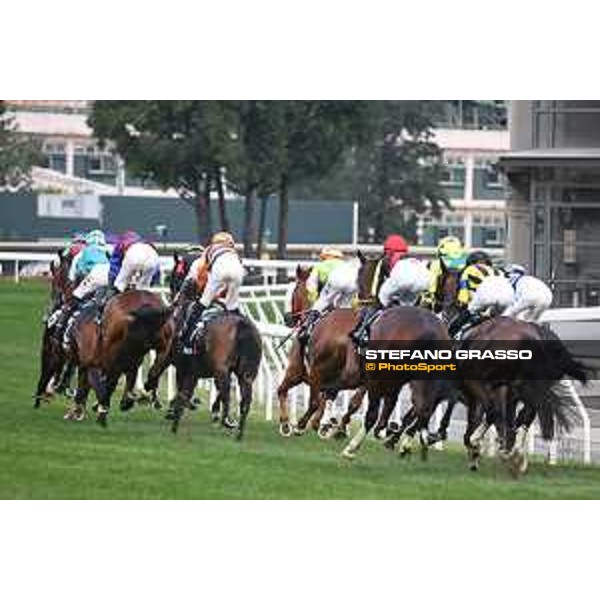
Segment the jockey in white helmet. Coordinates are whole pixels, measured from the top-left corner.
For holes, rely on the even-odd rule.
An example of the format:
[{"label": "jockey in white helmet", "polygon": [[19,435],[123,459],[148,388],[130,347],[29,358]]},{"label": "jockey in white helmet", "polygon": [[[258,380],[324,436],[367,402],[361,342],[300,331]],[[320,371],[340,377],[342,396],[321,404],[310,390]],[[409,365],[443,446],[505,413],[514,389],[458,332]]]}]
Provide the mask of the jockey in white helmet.
[{"label": "jockey in white helmet", "polygon": [[528,275],[526,270],[522,265],[512,264],[506,267],[504,271],[515,291],[515,297],[513,303],[504,311],[503,315],[531,322],[538,322],[544,312],[551,304],[553,300],[553,294],[549,287],[542,281],[534,276]]}]

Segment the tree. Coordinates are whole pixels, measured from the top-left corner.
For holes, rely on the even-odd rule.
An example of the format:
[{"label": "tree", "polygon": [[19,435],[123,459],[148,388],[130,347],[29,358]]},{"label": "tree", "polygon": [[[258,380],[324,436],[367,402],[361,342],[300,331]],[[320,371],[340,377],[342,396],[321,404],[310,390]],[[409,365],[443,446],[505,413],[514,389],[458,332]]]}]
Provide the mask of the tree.
[{"label": "tree", "polygon": [[226,219],[222,189],[221,169],[235,162],[239,147],[237,139],[238,123],[234,103],[222,101],[95,101],[88,122],[100,140],[113,142],[117,151],[125,160],[128,168],[132,173],[150,178],[165,189],[172,188],[178,190],[180,197],[195,209],[200,242],[206,242],[212,232],[210,213],[210,192],[213,187],[221,191],[221,220]]},{"label": "tree", "polygon": [[6,105],[4,101],[0,101],[0,189],[7,189],[13,191],[28,190],[32,184],[31,168],[42,163],[42,158],[40,144],[30,137],[19,132],[13,117],[8,114]]},{"label": "tree", "polygon": [[[237,155],[237,161],[231,165],[228,175],[228,181],[236,191],[245,197],[243,240],[245,254],[249,256],[256,241],[257,255],[260,254],[264,232],[264,225],[266,205],[266,198],[276,192],[285,158],[285,116],[283,103],[274,101],[242,101],[235,104],[238,114],[240,151]],[[261,199],[258,226],[256,216],[256,205],[259,198]]]},{"label": "tree", "polygon": [[315,179],[321,178],[328,174],[340,160],[346,150],[356,144],[363,143],[368,139],[369,119],[369,103],[358,101],[292,101],[283,103],[285,128],[285,149],[279,181],[279,194],[280,210],[278,222],[278,257],[284,259],[288,235],[289,188],[296,181],[310,178]]},{"label": "tree", "polygon": [[433,142],[433,128],[442,107],[440,103],[428,101],[369,101],[366,113],[363,140],[346,151],[342,160],[329,176],[320,180],[302,180],[294,189],[294,195],[327,197],[333,199],[346,199],[359,201],[361,233],[364,238],[371,238],[368,232],[372,230],[374,239],[380,241],[389,233],[400,232],[414,240],[417,215],[429,213],[436,215],[449,204],[446,194],[440,183],[444,168],[441,149]]}]

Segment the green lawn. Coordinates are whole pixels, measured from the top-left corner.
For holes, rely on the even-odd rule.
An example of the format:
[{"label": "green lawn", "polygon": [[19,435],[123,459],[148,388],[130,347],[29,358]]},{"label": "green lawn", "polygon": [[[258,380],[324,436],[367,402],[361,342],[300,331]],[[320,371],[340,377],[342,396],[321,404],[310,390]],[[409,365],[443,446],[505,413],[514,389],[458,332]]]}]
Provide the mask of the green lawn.
[{"label": "green lawn", "polygon": [[114,410],[108,430],[101,430],[92,419],[81,423],[63,422],[64,398],[34,411],[31,398],[37,376],[38,350],[42,311],[48,292],[43,284],[0,282],[0,498],[10,498],[336,498],[600,498],[600,469],[575,465],[552,467],[534,462],[529,475],[518,481],[513,480],[497,460],[487,459],[481,472],[473,474],[466,470],[464,453],[459,447],[443,452],[432,451],[429,463],[422,463],[417,457],[402,461],[370,439],[362,455],[351,464],[339,458],[340,442],[323,442],[312,436],[289,439],[279,438],[274,423],[265,423],[257,413],[249,424],[246,438],[240,445],[209,422],[205,408],[187,415],[178,435],[174,437],[160,414],[145,408],[124,415]]}]

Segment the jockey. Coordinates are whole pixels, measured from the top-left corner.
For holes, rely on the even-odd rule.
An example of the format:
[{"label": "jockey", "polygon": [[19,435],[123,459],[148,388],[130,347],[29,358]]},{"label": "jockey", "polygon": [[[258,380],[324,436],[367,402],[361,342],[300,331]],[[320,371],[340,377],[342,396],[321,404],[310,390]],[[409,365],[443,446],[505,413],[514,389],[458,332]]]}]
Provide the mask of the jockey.
[{"label": "jockey", "polygon": [[431,275],[425,263],[415,258],[405,256],[409,251],[409,247],[403,237],[398,235],[389,235],[384,245],[383,272],[387,271],[389,275],[378,289],[378,277],[376,272],[372,286],[373,295],[377,297],[377,304],[362,311],[359,323],[351,335],[352,339],[360,345],[364,345],[366,341],[364,334],[378,315],[380,308],[386,308],[394,303],[403,306],[415,305],[417,299],[420,294],[429,288]]},{"label": "jockey", "polygon": [[74,259],[84,248],[86,244],[86,235],[83,233],[75,233],[72,238],[64,249],[63,249],[61,254],[63,258],[67,258]]},{"label": "jockey", "polygon": [[241,287],[245,271],[235,247],[234,237],[226,231],[214,234],[209,245],[204,251],[194,268],[197,288],[202,294],[201,298],[191,304],[187,314],[182,333],[182,338],[186,346],[183,351],[190,352],[191,336],[194,326],[207,308],[218,298],[228,312],[239,312],[239,288]]},{"label": "jockey", "polygon": [[465,250],[460,239],[454,236],[448,236],[441,239],[438,243],[435,259],[431,261],[429,268],[431,276],[429,289],[422,295],[421,306],[437,312],[439,309],[437,300],[444,273],[449,270],[454,271],[462,271],[465,266],[466,256]]},{"label": "jockey", "polygon": [[93,230],[86,237],[86,244],[83,250],[76,255],[71,264],[68,277],[71,282],[79,282],[72,295],[71,301],[61,309],[57,319],[57,329],[60,330],[84,299],[101,287],[107,285],[109,269],[109,253],[104,234],[99,230]]},{"label": "jockey", "polygon": [[114,248],[110,261],[109,281],[114,293],[122,292],[135,283],[135,287],[149,287],[157,278],[160,274],[160,265],[158,253],[152,244],[146,242],[136,232],[129,230],[122,235]]},{"label": "jockey", "polygon": [[539,322],[544,311],[551,305],[553,298],[552,290],[541,280],[528,274],[525,268],[519,265],[511,264],[506,267],[504,271],[510,282],[515,292],[515,297],[514,302],[504,311],[503,315],[532,322]]},{"label": "jockey", "polygon": [[504,310],[511,305],[514,299],[514,291],[507,279],[496,271],[488,254],[482,251],[474,251],[467,258],[467,265],[461,274],[456,302],[459,308],[459,312],[451,321],[448,326],[449,335],[454,336],[466,326],[472,327],[480,323],[489,315],[489,311],[495,309]]},{"label": "jockey", "polygon": [[311,327],[326,310],[333,307],[349,307],[356,292],[356,281],[357,271],[355,267],[344,260],[343,252],[333,247],[325,246],[319,254],[319,261],[312,269],[306,283],[308,299],[312,306],[302,323],[297,338],[304,342],[309,335]]}]

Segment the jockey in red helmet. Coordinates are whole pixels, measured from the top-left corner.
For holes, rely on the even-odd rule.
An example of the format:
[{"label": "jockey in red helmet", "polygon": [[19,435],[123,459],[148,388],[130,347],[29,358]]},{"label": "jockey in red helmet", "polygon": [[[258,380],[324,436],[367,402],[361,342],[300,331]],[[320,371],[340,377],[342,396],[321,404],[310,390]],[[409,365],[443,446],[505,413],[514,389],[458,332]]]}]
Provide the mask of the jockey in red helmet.
[{"label": "jockey in red helmet", "polygon": [[396,234],[391,234],[385,240],[383,249],[384,251],[384,257],[388,265],[388,272],[392,270],[396,263],[409,252],[409,246],[403,236]]}]

